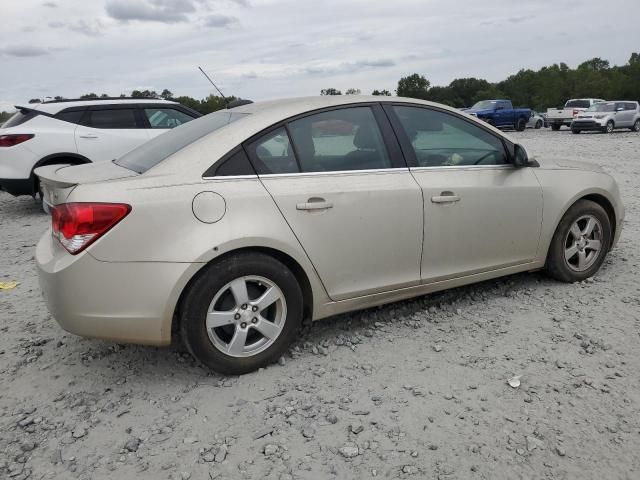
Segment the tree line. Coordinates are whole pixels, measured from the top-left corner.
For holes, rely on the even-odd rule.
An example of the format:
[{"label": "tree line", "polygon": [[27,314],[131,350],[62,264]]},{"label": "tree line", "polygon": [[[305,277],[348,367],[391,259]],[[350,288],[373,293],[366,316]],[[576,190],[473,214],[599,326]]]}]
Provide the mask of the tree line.
[{"label": "tree line", "polygon": [[[478,101],[486,99],[505,98],[511,99],[515,105],[528,107],[541,110],[562,105],[567,99],[586,97],[631,100],[640,100],[640,53],[633,53],[627,63],[621,66],[612,66],[608,61],[597,57],[582,63],[575,68],[570,68],[566,63],[554,64],[537,70],[523,69],[502,81],[493,83],[486,80],[473,77],[455,79],[446,86],[433,86],[425,76],[417,73],[401,78],[394,92],[399,96],[428,100],[449,105],[453,107],[469,107]],[[187,96],[176,96],[167,88],[158,93],[152,90],[133,90],[130,95],[120,94],[120,97],[145,98],[159,98],[176,101],[203,114],[207,114],[225,107],[226,102],[240,99],[235,96],[224,98],[214,95],[199,99]],[[320,95],[342,95],[342,91],[335,88],[321,89]],[[88,93],[81,96],[81,99],[110,98],[107,94]],[[374,89],[372,95],[389,96],[393,94],[387,89]],[[361,90],[356,88],[345,89],[345,95],[361,95]],[[0,124],[11,115],[2,111],[0,115]],[[34,98],[28,103],[38,103],[43,100]],[[61,100],[64,98],[56,95],[55,100]]]},{"label": "tree line", "polygon": [[[524,69],[502,81],[493,83],[475,77],[454,79],[448,86],[433,86],[425,76],[415,73],[399,80],[395,92],[399,96],[428,100],[449,105],[453,107],[468,107],[481,100],[502,98],[511,99],[515,105],[533,108],[539,110],[562,105],[570,98],[596,98],[630,100],[640,100],[640,53],[633,53],[627,63],[622,66],[611,66],[609,62],[598,57],[584,62],[574,69],[563,63],[543,67],[538,70]],[[341,91],[333,87],[321,90],[321,95],[341,95]],[[373,90],[372,95],[392,95],[388,90]],[[352,94],[355,89],[350,89],[345,94]]]}]

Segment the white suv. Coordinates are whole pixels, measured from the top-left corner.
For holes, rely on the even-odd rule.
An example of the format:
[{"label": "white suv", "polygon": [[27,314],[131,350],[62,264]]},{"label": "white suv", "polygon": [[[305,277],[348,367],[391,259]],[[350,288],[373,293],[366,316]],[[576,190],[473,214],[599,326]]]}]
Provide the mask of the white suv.
[{"label": "white suv", "polygon": [[54,164],[79,164],[112,160],[119,157],[163,132],[200,116],[197,112],[174,102],[156,99],[106,98],[102,99],[53,101],[16,107],[18,111],[0,128],[0,189],[14,195],[34,195],[40,191],[38,181],[33,172],[36,167]]}]

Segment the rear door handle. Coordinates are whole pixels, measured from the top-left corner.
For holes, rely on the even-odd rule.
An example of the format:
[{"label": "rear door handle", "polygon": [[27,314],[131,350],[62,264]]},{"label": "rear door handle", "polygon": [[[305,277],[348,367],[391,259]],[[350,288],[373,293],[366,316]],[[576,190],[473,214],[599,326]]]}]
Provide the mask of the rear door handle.
[{"label": "rear door handle", "polygon": [[99,138],[98,135],[92,134],[82,134],[78,137],[85,139],[95,139]]},{"label": "rear door handle", "polygon": [[461,198],[450,191],[444,191],[438,196],[432,196],[431,199],[432,203],[453,203],[457,202],[461,200]]},{"label": "rear door handle", "polygon": [[333,204],[331,202],[327,202],[324,198],[312,197],[307,200],[307,202],[299,203],[295,206],[297,210],[303,210],[307,211],[314,210],[324,210],[328,209],[333,208]]}]

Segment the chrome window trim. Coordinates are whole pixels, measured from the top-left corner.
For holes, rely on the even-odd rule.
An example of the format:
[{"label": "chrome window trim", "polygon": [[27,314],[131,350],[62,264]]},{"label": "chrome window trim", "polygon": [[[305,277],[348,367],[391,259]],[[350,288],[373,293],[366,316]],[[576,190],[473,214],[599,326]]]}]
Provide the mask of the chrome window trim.
[{"label": "chrome window trim", "polygon": [[205,180],[214,180],[218,181],[225,180],[243,180],[263,178],[271,179],[272,178],[289,178],[313,176],[332,176],[336,175],[345,176],[372,174],[382,174],[395,173],[393,174],[439,170],[477,170],[481,169],[486,170],[515,170],[514,166],[510,164],[502,165],[449,165],[426,167],[395,168],[373,169],[334,171],[312,172],[280,173],[276,174],[252,175],[223,176],[207,177],[201,177]]},{"label": "chrome window trim", "polygon": [[312,176],[347,176],[371,174],[386,174],[391,173],[395,174],[404,173],[411,173],[407,167],[398,167],[396,168],[373,169],[351,170],[334,171],[312,172],[301,172],[277,174],[267,174],[258,176],[262,179],[290,177],[290,178]]},{"label": "chrome window trim", "polygon": [[511,170],[515,169],[515,166],[511,164],[504,164],[502,165],[445,165],[425,167],[410,167],[410,171],[426,171],[444,169],[442,170],[459,169],[465,169],[476,170],[480,169],[491,170]]},{"label": "chrome window trim", "polygon": [[214,177],[208,176],[203,176],[202,179],[205,180],[218,180],[216,181],[225,180],[238,180],[259,179],[258,175],[254,174],[250,174],[252,175],[244,175],[212,176]]}]

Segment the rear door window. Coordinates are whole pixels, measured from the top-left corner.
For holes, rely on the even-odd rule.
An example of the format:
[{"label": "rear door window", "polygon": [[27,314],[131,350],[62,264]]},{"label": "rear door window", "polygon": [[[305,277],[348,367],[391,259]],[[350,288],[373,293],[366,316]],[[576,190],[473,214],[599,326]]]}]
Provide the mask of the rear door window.
[{"label": "rear door window", "polygon": [[171,129],[193,120],[193,117],[173,108],[145,108],[144,111],[147,118],[152,129]]},{"label": "rear door window", "polygon": [[99,129],[134,129],[139,128],[136,119],[135,109],[104,109],[102,110],[89,110],[82,122],[87,126]]},{"label": "rear door window", "polygon": [[632,111],[637,109],[637,105],[634,103],[627,102],[629,103],[625,103],[625,109],[628,110]]},{"label": "rear door window", "polygon": [[338,109],[307,116],[288,124],[302,172],[326,172],[392,168],[392,163],[381,132],[371,108],[367,106]]}]

